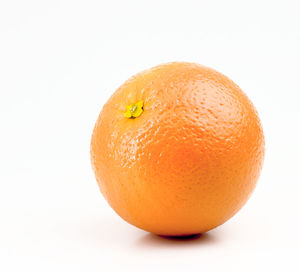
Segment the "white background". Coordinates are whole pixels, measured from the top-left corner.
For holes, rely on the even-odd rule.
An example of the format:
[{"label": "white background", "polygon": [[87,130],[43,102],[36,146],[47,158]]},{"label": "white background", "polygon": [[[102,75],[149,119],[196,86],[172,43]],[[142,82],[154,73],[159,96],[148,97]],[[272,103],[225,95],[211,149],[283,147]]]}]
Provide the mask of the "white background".
[{"label": "white background", "polygon": [[[232,1],[52,1],[27,1],[1,0],[0,5],[0,271],[13,271],[299,271],[300,229],[299,211],[300,207],[300,36],[300,1]],[[264,168],[256,190],[248,203],[237,215],[222,226],[196,239],[188,240],[164,239],[137,229],[120,219],[106,203],[99,191],[90,166],[89,152],[90,138],[94,124],[102,106],[113,92],[130,76],[146,68],[170,61],[193,61],[212,67],[227,75],[239,85],[256,105],[262,121],[266,138],[266,154]]]}]

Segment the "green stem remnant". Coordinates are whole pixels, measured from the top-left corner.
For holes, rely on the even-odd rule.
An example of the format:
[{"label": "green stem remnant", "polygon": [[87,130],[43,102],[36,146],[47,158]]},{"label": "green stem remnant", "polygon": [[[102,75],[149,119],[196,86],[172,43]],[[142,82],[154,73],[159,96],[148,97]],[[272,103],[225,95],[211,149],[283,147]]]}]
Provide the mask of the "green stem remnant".
[{"label": "green stem remnant", "polygon": [[142,114],[143,110],[143,101],[140,101],[136,103],[128,106],[126,106],[126,112],[124,114],[125,117],[134,119],[135,118],[139,117]]}]

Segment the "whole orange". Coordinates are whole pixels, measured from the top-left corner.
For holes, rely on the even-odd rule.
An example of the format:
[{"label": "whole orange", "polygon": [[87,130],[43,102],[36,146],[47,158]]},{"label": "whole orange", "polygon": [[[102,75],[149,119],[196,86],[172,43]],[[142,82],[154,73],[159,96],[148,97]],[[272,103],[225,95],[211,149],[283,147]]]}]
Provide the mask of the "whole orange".
[{"label": "whole orange", "polygon": [[113,209],[126,221],[144,230],[162,235],[178,236],[195,234],[208,231],[223,223],[233,216],[247,201],[256,184],[262,165],[264,154],[264,136],[258,115],[252,103],[235,83],[220,73],[204,66],[192,63],[175,62],[158,66],[137,74],[127,81],[115,92],[104,106],[99,116],[94,129],[91,142],[91,159],[94,172],[101,191]]}]

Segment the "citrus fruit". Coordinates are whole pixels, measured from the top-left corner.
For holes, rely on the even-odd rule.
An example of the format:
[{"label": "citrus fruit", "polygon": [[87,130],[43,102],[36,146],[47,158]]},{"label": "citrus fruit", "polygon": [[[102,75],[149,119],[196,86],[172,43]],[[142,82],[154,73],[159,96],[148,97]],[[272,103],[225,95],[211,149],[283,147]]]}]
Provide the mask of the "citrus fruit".
[{"label": "citrus fruit", "polygon": [[264,136],[258,115],[252,103],[237,85],[221,73],[207,67],[193,63],[174,62],[158,66],[142,72],[129,79],[114,93],[103,107],[93,131],[91,143],[91,160],[96,179],[102,193],[112,208],[126,221],[144,230],[162,235],[177,236],[191,235],[208,231],[223,223],[233,216],[247,201],[256,184],[262,165],[264,154]]}]

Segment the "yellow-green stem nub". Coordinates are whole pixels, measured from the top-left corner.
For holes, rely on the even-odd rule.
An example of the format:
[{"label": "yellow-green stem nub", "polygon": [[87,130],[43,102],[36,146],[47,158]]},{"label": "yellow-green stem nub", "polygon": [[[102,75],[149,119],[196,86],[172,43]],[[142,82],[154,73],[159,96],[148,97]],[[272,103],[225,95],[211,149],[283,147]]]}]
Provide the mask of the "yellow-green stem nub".
[{"label": "yellow-green stem nub", "polygon": [[142,114],[143,110],[143,101],[140,101],[136,103],[128,106],[126,106],[126,112],[124,114],[125,117],[130,118],[134,118],[138,117]]}]

